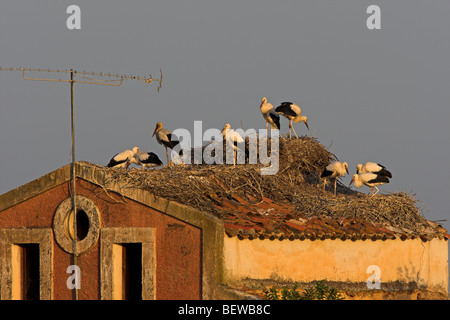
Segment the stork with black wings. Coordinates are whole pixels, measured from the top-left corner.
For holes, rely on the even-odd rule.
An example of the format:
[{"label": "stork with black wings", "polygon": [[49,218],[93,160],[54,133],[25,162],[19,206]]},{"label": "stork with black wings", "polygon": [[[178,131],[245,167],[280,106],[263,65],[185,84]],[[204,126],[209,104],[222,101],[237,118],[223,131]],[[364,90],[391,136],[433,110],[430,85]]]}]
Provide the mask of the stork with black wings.
[{"label": "stork with black wings", "polygon": [[[168,148],[173,149],[180,143],[172,133],[172,132],[164,128],[162,123],[158,122],[152,136],[156,135],[156,139],[158,143],[164,146],[166,150],[167,164],[169,164],[169,161]],[[179,155],[182,156],[183,154],[183,150],[179,150]]]},{"label": "stork with black wings", "polygon": [[289,120],[289,138],[291,138],[291,128],[292,130],[298,139],[298,136],[295,131],[292,125],[292,123],[304,122],[309,131],[308,120],[306,116],[302,116],[302,111],[300,107],[296,104],[292,102],[282,102],[281,105],[276,108],[275,111]]}]

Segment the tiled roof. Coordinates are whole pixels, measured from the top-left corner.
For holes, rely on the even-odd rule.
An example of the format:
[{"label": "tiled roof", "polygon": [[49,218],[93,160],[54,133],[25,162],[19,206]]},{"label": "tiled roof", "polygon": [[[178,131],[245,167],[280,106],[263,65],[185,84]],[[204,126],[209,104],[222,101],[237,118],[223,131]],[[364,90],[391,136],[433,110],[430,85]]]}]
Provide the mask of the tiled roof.
[{"label": "tiled roof", "polygon": [[232,199],[221,199],[221,205],[216,206],[224,225],[227,236],[232,237],[236,236],[240,239],[254,239],[287,240],[301,239],[322,240],[326,239],[357,240],[366,240],[409,239],[420,238],[425,241],[434,238],[443,238],[447,239],[450,237],[446,230],[437,224],[430,222],[430,228],[426,230],[414,231],[376,224],[357,218],[335,218],[327,216],[315,217],[302,217],[294,213],[293,206],[288,203],[278,203],[263,197],[261,202],[254,198],[246,199],[232,194]]}]

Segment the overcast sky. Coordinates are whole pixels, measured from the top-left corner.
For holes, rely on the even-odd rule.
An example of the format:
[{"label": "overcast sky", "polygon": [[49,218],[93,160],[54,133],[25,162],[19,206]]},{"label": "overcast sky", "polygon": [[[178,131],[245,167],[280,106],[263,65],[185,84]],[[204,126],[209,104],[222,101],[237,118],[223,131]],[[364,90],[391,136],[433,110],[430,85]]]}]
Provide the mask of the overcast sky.
[{"label": "overcast sky", "polygon": [[[184,128],[193,131],[194,120],[203,120],[203,128],[222,128],[225,122],[239,128],[242,119],[245,128],[266,128],[258,107],[264,95],[276,106],[283,101],[295,101],[309,118],[309,133],[303,124],[296,124],[296,133],[314,135],[341,160],[348,162],[353,174],[357,163],[372,161],[384,164],[393,174],[391,184],[381,187],[382,192],[406,191],[416,194],[426,217],[431,220],[448,219],[450,204],[450,105],[450,81],[449,0],[395,0],[283,1],[250,0],[116,1],[21,1],[3,0],[0,9],[0,66],[69,69],[159,77],[160,67],[164,73],[163,87],[158,94],[156,82],[150,86],[135,80],[125,81],[121,87],[107,87],[83,84],[75,84],[76,159],[105,165],[115,153],[134,146],[157,153],[165,162],[165,151],[151,135],[157,121],[162,121],[168,129]],[[0,71],[0,195],[69,163],[71,158],[70,113],[70,88],[69,83],[25,81],[20,72]],[[70,30],[66,27],[67,7],[74,4],[81,8],[81,30]],[[366,25],[368,5],[378,5],[381,9],[381,30],[369,30]],[[287,120],[282,120],[282,133],[286,132]],[[345,176],[342,181],[348,184],[352,176]],[[36,77],[52,76],[45,74],[31,74]],[[443,224],[449,230],[449,221]]]}]

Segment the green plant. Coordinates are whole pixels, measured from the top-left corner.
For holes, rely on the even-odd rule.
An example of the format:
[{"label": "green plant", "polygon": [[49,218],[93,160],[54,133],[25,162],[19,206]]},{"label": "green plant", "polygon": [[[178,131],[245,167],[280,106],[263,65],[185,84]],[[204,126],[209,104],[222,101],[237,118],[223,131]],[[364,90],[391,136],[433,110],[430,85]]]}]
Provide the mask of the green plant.
[{"label": "green plant", "polygon": [[298,300],[300,299],[300,295],[298,291],[297,290],[298,285],[296,281],[291,289],[285,288],[284,287],[281,291],[281,299],[284,300]]},{"label": "green plant", "polygon": [[301,295],[301,300],[342,300],[345,298],[344,297],[340,295],[337,289],[332,287],[325,284],[325,280],[318,280],[315,287],[305,289],[305,290],[302,296]]},{"label": "green plant", "polygon": [[278,291],[274,286],[267,291],[264,292],[264,299],[267,300],[279,300],[280,295],[279,297]]},{"label": "green plant", "polygon": [[281,295],[279,294],[279,290],[274,287],[271,288],[267,291],[265,291],[264,299],[269,300],[334,300],[341,300],[345,299],[338,291],[337,289],[332,287],[325,284],[325,279],[316,281],[316,285],[314,287],[305,289],[303,293],[301,294],[297,291],[298,285],[296,281],[292,288],[286,288],[281,289]]}]

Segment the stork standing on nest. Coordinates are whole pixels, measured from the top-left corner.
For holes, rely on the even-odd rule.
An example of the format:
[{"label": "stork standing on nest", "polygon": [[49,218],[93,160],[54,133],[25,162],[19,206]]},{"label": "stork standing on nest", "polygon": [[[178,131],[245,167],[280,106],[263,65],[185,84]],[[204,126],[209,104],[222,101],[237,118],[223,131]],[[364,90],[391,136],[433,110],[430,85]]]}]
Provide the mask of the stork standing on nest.
[{"label": "stork standing on nest", "polygon": [[137,165],[141,165],[143,170],[145,170],[148,168],[157,167],[162,165],[163,163],[162,162],[156,154],[152,152],[140,151],[134,155],[134,161]]},{"label": "stork standing on nest", "polygon": [[334,184],[334,194],[336,197],[336,186],[338,177],[344,176],[347,172],[348,175],[348,164],[345,162],[333,161],[335,162],[330,163],[323,171],[321,175],[321,178],[333,178],[335,179]]},{"label": "stork standing on nest", "polygon": [[357,170],[357,174],[362,173],[374,173],[381,176],[385,176],[389,178],[393,178],[391,172],[387,170],[384,166],[378,163],[372,162],[367,162],[363,165],[361,164],[357,164],[356,168]]},{"label": "stork standing on nest", "polygon": [[123,168],[127,169],[132,162],[134,162],[134,155],[139,152],[139,148],[137,147],[133,147],[132,150],[127,149],[113,156],[113,157],[108,164],[107,167],[118,168]]},{"label": "stork standing on nest", "polygon": [[276,129],[280,130],[280,116],[275,110],[272,104],[268,102],[266,97],[263,97],[261,102],[260,109],[266,123],[266,134],[268,138],[268,123],[269,125],[270,123],[271,129]]},{"label": "stork standing on nest", "polygon": [[[386,176],[381,175],[374,173],[361,173],[357,174],[354,174],[351,181],[349,185],[353,183],[356,188],[360,188],[364,185],[369,186],[370,190],[369,194],[372,193],[372,197],[376,195],[379,191],[380,190],[376,187],[379,185],[383,185],[387,183],[389,183],[389,178]],[[374,194],[373,192],[374,187],[377,190]]]},{"label": "stork standing on nest", "polygon": [[289,138],[291,138],[291,128],[292,130],[298,139],[298,136],[295,131],[292,125],[292,123],[304,122],[309,131],[308,120],[306,116],[302,116],[302,112],[300,107],[296,104],[291,102],[282,102],[281,105],[276,108],[275,111],[289,120]]},{"label": "stork standing on nest", "polygon": [[[177,144],[181,143],[173,136],[172,132],[164,128],[162,123],[158,122],[152,135],[152,137],[156,135],[156,138],[157,142],[165,147],[167,160],[167,164],[169,164],[169,160],[168,149],[166,148],[174,149]],[[182,150],[180,150],[179,154],[181,157],[182,153]]]},{"label": "stork standing on nest", "polygon": [[233,148],[233,165],[237,164],[236,163],[236,160],[238,147],[237,147],[239,143],[244,143],[245,141],[240,134],[233,130],[230,125],[229,123],[228,123],[224,125],[222,132],[221,132],[227,144],[231,145]]}]

